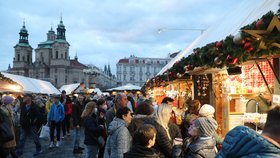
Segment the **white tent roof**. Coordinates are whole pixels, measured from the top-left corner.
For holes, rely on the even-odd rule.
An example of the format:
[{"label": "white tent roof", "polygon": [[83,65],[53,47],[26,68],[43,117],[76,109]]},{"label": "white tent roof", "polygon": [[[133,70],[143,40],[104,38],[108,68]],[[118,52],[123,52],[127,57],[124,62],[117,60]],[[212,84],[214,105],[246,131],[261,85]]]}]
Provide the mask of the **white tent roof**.
[{"label": "white tent roof", "polygon": [[179,54],[168,63],[158,74],[159,75],[163,74],[166,70],[172,67],[176,61],[179,61],[182,57],[186,57],[193,53],[193,49],[197,48],[198,47],[202,47],[209,43],[221,40],[225,38],[225,37],[229,35],[233,35],[237,34],[240,28],[246,25],[251,23],[256,20],[260,18],[265,14],[271,10],[272,11],[276,12],[278,8],[278,5],[279,1],[273,0],[243,0],[239,5],[239,6],[232,11],[222,19],[214,24],[213,26],[208,29],[200,36],[195,40],[186,48]]},{"label": "white tent roof", "polygon": [[50,82],[37,79],[35,79],[23,76],[11,74],[9,73],[0,72],[6,77],[9,78],[14,81],[21,85],[23,88],[23,92],[37,93],[44,94],[60,94],[59,90],[53,86]]},{"label": "white tent roof", "polygon": [[142,88],[140,87],[135,85],[129,84],[126,85],[117,87],[109,89],[108,90],[110,91],[114,90],[118,91],[131,90],[139,90]]},{"label": "white tent roof", "polygon": [[67,95],[70,94],[76,90],[80,85],[80,83],[77,83],[73,84],[64,85],[59,89],[62,93],[63,90],[65,90]]}]

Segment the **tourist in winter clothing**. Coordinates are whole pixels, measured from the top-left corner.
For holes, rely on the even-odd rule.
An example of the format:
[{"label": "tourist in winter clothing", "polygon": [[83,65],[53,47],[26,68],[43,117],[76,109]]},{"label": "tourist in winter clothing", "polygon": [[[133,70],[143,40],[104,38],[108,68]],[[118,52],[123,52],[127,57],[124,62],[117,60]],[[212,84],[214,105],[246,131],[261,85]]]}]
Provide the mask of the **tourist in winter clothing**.
[{"label": "tourist in winter clothing", "polygon": [[241,157],[243,158],[262,157],[266,158],[267,157],[280,157],[280,128],[279,124],[280,120],[280,107],[279,105],[268,111],[267,116],[267,120],[264,127],[262,134],[259,134],[255,131],[245,126],[238,126],[233,129],[227,134],[225,138],[221,149],[216,158],[226,158],[228,157],[233,158],[237,158]]},{"label": "tourist in winter clothing", "polygon": [[[51,148],[55,146],[58,147],[59,147],[60,143],[60,134],[62,122],[64,119],[64,108],[62,104],[61,104],[59,100],[59,96],[55,96],[54,98],[54,102],[51,106],[50,110],[48,114],[48,121],[50,128],[50,136],[51,142],[49,147]],[[57,141],[55,145],[54,140],[54,132],[56,129],[56,137]]]},{"label": "tourist in winter clothing", "polygon": [[[107,103],[105,99],[101,98],[97,100],[98,112],[98,120],[99,124],[103,125],[105,127],[102,132],[102,137],[105,141],[106,143],[107,137],[107,133],[106,120],[106,116],[105,118],[106,113],[108,106],[107,108]],[[105,147],[105,145],[101,146],[99,146],[99,149],[98,158],[103,158]]]},{"label": "tourist in winter clothing", "polygon": [[36,146],[36,153],[33,155],[37,155],[42,153],[41,146],[38,134],[37,133],[37,128],[36,126],[38,118],[39,118],[40,112],[39,106],[35,105],[32,101],[32,94],[25,94],[24,97],[23,101],[23,105],[21,107],[20,120],[21,128],[20,133],[20,137],[19,144],[17,144],[16,151],[17,155],[20,156],[23,154],[24,147],[27,135],[31,135],[33,139]]},{"label": "tourist in winter clothing", "polygon": [[[168,126],[170,119],[172,110],[170,106],[166,104],[161,104],[157,109],[157,110],[155,113],[155,119],[151,120],[151,122],[147,122],[147,124],[153,124],[157,131],[156,140],[155,146],[153,148],[157,150],[160,154],[160,157],[162,158],[167,157],[165,158],[170,158],[174,155],[179,155],[177,154],[181,152],[180,150],[180,146],[173,146],[173,141],[171,137],[171,135],[169,131],[169,126]],[[179,150],[175,150],[177,152],[173,152],[174,150],[173,148],[177,148]]]},{"label": "tourist in winter clothing", "polygon": [[187,103],[187,109],[184,114],[182,121],[182,123],[180,127],[181,127],[181,131],[183,139],[191,137],[188,133],[188,129],[190,126],[191,121],[197,118],[198,118],[199,110],[201,106],[200,101],[198,100],[192,100],[188,102]]},{"label": "tourist in winter clothing", "polygon": [[98,138],[99,137],[102,135],[102,132],[105,127],[104,126],[99,124],[97,114],[97,108],[95,102],[91,102],[87,103],[83,112],[81,116],[83,118],[84,122],[84,128],[85,128],[84,132],[85,136],[84,143],[87,147],[87,158],[97,158],[98,156],[99,149]]},{"label": "tourist in winter clothing", "polygon": [[117,93],[117,95],[115,97],[115,103],[106,113],[106,126],[109,127],[109,125],[112,121],[116,115],[117,110],[120,108],[127,107],[128,100],[126,94],[122,93]]},{"label": "tourist in winter clothing", "polygon": [[[202,117],[209,117],[214,118],[214,116],[215,110],[213,106],[208,104],[204,104],[200,109],[199,112],[199,116]],[[219,136],[216,131],[215,131],[212,136],[215,138],[217,145],[217,146],[221,146],[221,145],[223,141]]]},{"label": "tourist in winter clothing", "polygon": [[65,115],[65,117],[62,124],[63,136],[67,135],[65,134],[70,135],[70,122],[72,111],[72,101],[70,97],[68,96],[66,96],[66,101],[64,105]]},{"label": "tourist in winter clothing", "polygon": [[122,108],[119,108],[117,111],[116,116],[112,122],[110,124],[108,128],[108,133],[109,135],[106,143],[104,155],[104,158],[123,158],[123,154],[129,151],[132,144],[132,138],[127,128],[130,123],[132,118],[130,109],[126,107]]},{"label": "tourist in winter clothing", "polygon": [[82,118],[81,117],[83,111],[85,106],[84,107],[84,103],[85,99],[83,95],[79,95],[78,97],[78,101],[75,102],[72,107],[72,115],[74,131],[74,145],[73,154],[80,154],[84,148],[80,147],[80,135],[83,122]]},{"label": "tourist in winter clothing", "polygon": [[190,128],[189,126],[188,132],[191,136],[191,138],[187,139],[186,140],[183,149],[183,157],[186,158],[214,158],[216,155],[216,142],[214,138],[212,136],[214,132],[217,128],[217,123],[214,119],[206,117],[199,117],[192,122]]},{"label": "tourist in winter clothing", "polygon": [[132,119],[131,123],[128,128],[133,138],[133,136],[135,131],[144,124],[146,123],[144,122],[150,122],[149,120],[154,118],[152,118],[153,116],[154,110],[152,106],[145,102],[141,102],[141,104],[140,102],[136,109],[135,115]]},{"label": "tourist in winter clothing", "polygon": [[0,105],[0,117],[3,117],[3,120],[0,121],[7,121],[10,126],[10,130],[11,130],[14,137],[13,139],[9,141],[4,143],[5,144],[0,144],[0,156],[1,158],[5,158],[9,155],[11,154],[13,158],[16,157],[15,150],[16,144],[15,135],[14,128],[15,130],[14,123],[14,113],[12,109],[12,104],[14,100],[12,97],[8,96],[4,96],[2,99],[3,103],[4,104]]},{"label": "tourist in winter clothing", "polygon": [[133,141],[133,145],[129,152],[128,152],[124,154],[124,158],[159,158],[159,154],[155,152],[157,151],[151,147],[154,146],[155,142],[156,134],[156,130],[154,126],[149,124],[143,124],[145,125],[141,125],[136,131],[134,135]]}]

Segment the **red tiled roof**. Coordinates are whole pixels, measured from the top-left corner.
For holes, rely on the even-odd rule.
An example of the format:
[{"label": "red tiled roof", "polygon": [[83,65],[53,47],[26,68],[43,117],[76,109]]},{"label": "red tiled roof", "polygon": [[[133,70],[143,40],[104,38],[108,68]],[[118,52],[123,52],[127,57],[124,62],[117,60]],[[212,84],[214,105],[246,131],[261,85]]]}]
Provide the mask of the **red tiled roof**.
[{"label": "red tiled roof", "polygon": [[120,59],[118,63],[129,63],[129,59]]},{"label": "red tiled roof", "polygon": [[76,60],[70,60],[70,66],[77,67],[85,68],[88,67],[83,64]]}]

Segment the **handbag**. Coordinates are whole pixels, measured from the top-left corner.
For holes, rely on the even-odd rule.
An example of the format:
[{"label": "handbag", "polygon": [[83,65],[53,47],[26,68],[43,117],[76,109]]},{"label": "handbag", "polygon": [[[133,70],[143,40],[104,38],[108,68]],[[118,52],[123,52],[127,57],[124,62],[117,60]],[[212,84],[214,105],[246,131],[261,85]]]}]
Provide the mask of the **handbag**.
[{"label": "handbag", "polygon": [[48,139],[49,138],[50,128],[46,125],[42,125],[40,134],[39,138]]},{"label": "handbag", "polygon": [[105,144],[105,141],[103,137],[101,136],[100,135],[97,139],[98,144],[99,148],[103,148]]},{"label": "handbag", "polygon": [[1,113],[0,122],[0,144],[1,146],[5,143],[14,139],[14,137],[11,127],[11,123],[10,125],[8,117],[0,108],[0,115]]}]

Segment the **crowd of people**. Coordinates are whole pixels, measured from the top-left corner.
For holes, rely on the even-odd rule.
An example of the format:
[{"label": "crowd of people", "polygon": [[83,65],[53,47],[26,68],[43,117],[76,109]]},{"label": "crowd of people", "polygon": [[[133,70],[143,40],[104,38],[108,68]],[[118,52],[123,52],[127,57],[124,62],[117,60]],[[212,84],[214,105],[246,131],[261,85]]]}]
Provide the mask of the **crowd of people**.
[{"label": "crowd of people", "polygon": [[[176,123],[176,114],[172,108],[174,100],[168,97],[164,98],[158,106],[153,97],[145,97],[135,98],[134,94],[117,93],[114,97],[102,96],[97,95],[88,97],[81,94],[77,96],[68,96],[64,90],[61,95],[54,95],[50,96],[45,100],[40,97],[29,94],[24,94],[23,98],[19,97],[15,99],[10,96],[3,96],[1,100],[0,113],[0,157],[5,158],[9,156],[16,158],[23,156],[26,139],[29,135],[33,139],[36,147],[34,156],[40,155],[43,152],[39,137],[41,127],[47,125],[50,129],[49,135],[50,139],[49,148],[57,148],[61,146],[61,139],[73,134],[73,154],[81,154],[86,151],[86,158],[199,158],[211,158],[216,157],[220,158],[235,157],[280,157],[280,126],[278,125],[280,121],[280,106],[275,106],[268,111],[267,121],[261,134],[245,126],[239,126],[230,131],[223,140],[216,132],[218,125],[214,118],[215,110],[212,105],[207,104],[201,105],[199,100],[192,100],[187,102],[187,110],[183,113],[181,126]],[[82,134],[84,139],[82,144],[81,137]]]}]

